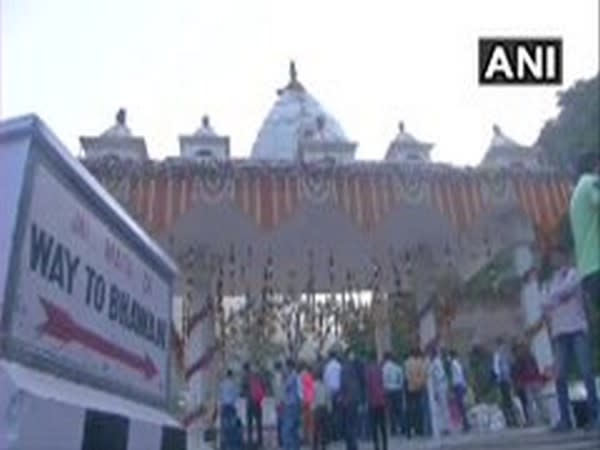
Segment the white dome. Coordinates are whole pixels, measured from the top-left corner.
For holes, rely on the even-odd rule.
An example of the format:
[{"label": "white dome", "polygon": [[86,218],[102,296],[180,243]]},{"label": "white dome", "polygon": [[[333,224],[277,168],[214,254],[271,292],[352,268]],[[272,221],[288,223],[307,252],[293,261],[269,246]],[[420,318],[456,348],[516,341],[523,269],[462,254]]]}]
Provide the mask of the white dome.
[{"label": "white dome", "polygon": [[309,94],[296,78],[295,67],[292,62],[290,69],[290,83],[278,92],[279,97],[266,117],[259,131],[252,149],[251,157],[255,159],[286,160],[292,160],[297,158],[298,150],[298,143],[301,138],[319,140],[331,142],[349,142],[342,128],[336,119],[327,112],[313,96]]}]

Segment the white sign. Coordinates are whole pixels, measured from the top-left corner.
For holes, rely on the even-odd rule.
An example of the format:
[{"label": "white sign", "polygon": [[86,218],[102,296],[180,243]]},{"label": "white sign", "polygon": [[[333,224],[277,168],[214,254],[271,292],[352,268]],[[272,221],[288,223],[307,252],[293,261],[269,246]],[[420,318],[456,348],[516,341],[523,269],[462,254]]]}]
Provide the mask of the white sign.
[{"label": "white sign", "polygon": [[165,404],[168,392],[171,291],[170,280],[163,278],[112,223],[103,218],[81,193],[67,185],[43,164],[36,164],[33,169],[30,204],[26,206],[21,223],[22,236],[12,254],[18,256],[10,332],[10,339],[17,348],[12,351],[12,358],[68,378],[155,404]]}]

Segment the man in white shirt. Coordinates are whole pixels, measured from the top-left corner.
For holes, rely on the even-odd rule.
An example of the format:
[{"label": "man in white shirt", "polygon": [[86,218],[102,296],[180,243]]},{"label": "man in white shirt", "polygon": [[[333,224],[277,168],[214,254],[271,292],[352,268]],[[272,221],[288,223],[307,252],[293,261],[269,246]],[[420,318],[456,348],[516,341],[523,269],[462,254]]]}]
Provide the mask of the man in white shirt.
[{"label": "man in white shirt", "polygon": [[499,391],[500,395],[502,412],[509,427],[514,427],[517,423],[515,411],[512,398],[511,373],[512,358],[507,343],[503,337],[498,337],[496,341],[496,349],[493,356],[492,369]]},{"label": "man in white shirt", "polygon": [[428,364],[429,391],[432,421],[432,429],[434,436],[445,435],[449,432],[450,419],[448,401],[448,382],[441,355],[439,350],[436,344],[430,346],[429,351],[429,366]]},{"label": "man in white shirt", "polygon": [[471,428],[468,419],[464,402],[464,398],[467,391],[467,385],[462,365],[458,358],[457,352],[453,350],[450,352],[451,364],[451,373],[453,393],[455,397],[457,406],[462,419],[463,431],[467,431]]},{"label": "man in white shirt", "polygon": [[557,370],[556,386],[560,412],[560,422],[554,427],[554,431],[567,431],[572,428],[569,406],[567,379],[570,358],[574,356],[586,387],[590,423],[593,423],[598,413],[598,398],[593,374],[591,350],[588,334],[588,327],[582,297],[580,281],[575,268],[570,264],[568,254],[565,249],[556,249],[551,256],[551,262],[555,270],[553,275],[548,285],[547,293],[544,303],[544,313],[549,323],[551,335],[553,339]]},{"label": "man in white shirt", "polygon": [[337,357],[336,353],[334,351],[330,352],[328,363],[326,363],[323,375],[323,380],[331,395],[333,407],[332,414],[329,440],[336,441],[341,437],[341,429],[342,423],[340,399],[340,392],[342,367]]},{"label": "man in white shirt", "polygon": [[325,384],[333,396],[339,392],[341,384],[341,373],[342,367],[340,363],[337,359],[337,356],[335,352],[331,352],[329,360],[325,366],[324,375],[324,380]]},{"label": "man in white shirt", "polygon": [[394,361],[391,353],[386,352],[384,356],[384,362],[382,367],[383,383],[386,396],[386,404],[390,422],[391,434],[396,435],[399,431],[404,433],[404,408],[403,389],[404,379],[402,367]]}]

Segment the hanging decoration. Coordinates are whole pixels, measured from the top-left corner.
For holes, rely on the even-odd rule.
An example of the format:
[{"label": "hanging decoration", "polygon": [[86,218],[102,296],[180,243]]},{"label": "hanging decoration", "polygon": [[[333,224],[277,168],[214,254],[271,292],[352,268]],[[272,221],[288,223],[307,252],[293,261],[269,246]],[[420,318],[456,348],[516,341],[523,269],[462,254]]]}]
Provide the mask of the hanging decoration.
[{"label": "hanging decoration", "polygon": [[394,256],[394,252],[392,248],[390,248],[390,257],[392,270],[393,280],[393,290],[392,294],[393,298],[397,299],[399,303],[402,292],[402,278],[401,274],[400,269]]},{"label": "hanging decoration", "polygon": [[483,202],[488,208],[515,202],[515,204],[517,199],[513,184],[509,182],[508,173],[504,170],[486,170],[481,174],[482,182],[482,198]]},{"label": "hanging decoration", "polygon": [[227,340],[226,336],[225,319],[224,290],[224,271],[222,262],[219,266],[217,273],[217,277],[215,289],[217,319],[217,323],[219,324],[220,338],[217,345],[221,350],[222,363],[225,364],[226,358],[226,348]]},{"label": "hanging decoration", "polygon": [[339,336],[340,326],[340,315],[339,306],[337,302],[337,299],[335,283],[335,261],[333,253],[333,250],[330,250],[328,261],[328,271],[329,293],[329,307],[331,312],[333,324],[332,325],[334,334],[337,338]]},{"label": "hanging decoration", "polygon": [[189,275],[185,280],[184,295],[182,299],[182,330],[183,338],[186,342],[189,338],[190,330],[191,306],[193,299],[193,280]]},{"label": "hanging decoration", "polygon": [[211,204],[219,203],[233,200],[234,196],[234,186],[233,167],[230,160],[222,160],[213,157],[202,160],[199,166],[198,186],[201,199],[205,202]]},{"label": "hanging decoration", "polygon": [[324,203],[331,198],[332,183],[335,164],[334,160],[326,160],[322,161],[307,163],[301,163],[301,183],[303,196],[310,201],[316,203]]},{"label": "hanging decoration", "polygon": [[412,275],[413,265],[411,252],[406,250],[404,260],[404,264],[407,275]]},{"label": "hanging decoration", "polygon": [[315,280],[314,257],[314,252],[312,248],[308,250],[308,266],[307,270],[308,278],[306,286],[305,298],[308,305],[308,315],[307,320],[313,324],[311,328],[315,329],[319,332],[321,332],[320,324],[315,322],[317,319],[317,313],[316,294],[315,290],[316,286]]},{"label": "hanging decoration", "polygon": [[425,202],[427,195],[427,188],[424,182],[424,177],[422,173],[417,171],[412,171],[408,172],[403,172],[397,176],[399,182],[396,188],[399,195],[405,202],[412,204],[421,204]]},{"label": "hanging decoration", "polygon": [[[166,231],[191,207],[201,208],[203,204],[233,203],[260,225],[263,211],[278,211],[271,226],[275,228],[295,211],[302,200],[320,203],[334,201],[337,207],[351,215],[354,221],[360,223],[376,223],[393,210],[396,203],[425,204],[431,201],[431,186],[444,195],[445,212],[453,215],[458,211],[468,211],[467,223],[477,223],[485,212],[496,205],[523,203],[523,196],[547,199],[539,204],[528,202],[524,212],[534,225],[545,227],[550,223],[556,223],[568,208],[567,179],[557,174],[542,170],[524,173],[516,170],[461,169],[440,165],[407,168],[400,165],[362,162],[345,165],[336,165],[331,161],[306,164],[275,162],[240,161],[211,159],[201,163],[184,160],[152,161],[141,162],[114,158],[100,158],[95,160],[87,159],[83,161],[92,174],[122,201],[129,211],[135,211],[146,229],[158,232]],[[373,180],[373,189],[369,189],[346,181],[360,175]],[[465,224],[448,217],[450,223],[460,226]],[[367,202],[385,207],[362,207]],[[273,187],[256,191],[256,185]],[[373,217],[364,218],[365,211],[371,211]],[[266,177],[279,180],[275,183],[266,181]],[[152,202],[148,197],[152,191]],[[193,204],[198,197],[201,201]]]},{"label": "hanging decoration", "polygon": [[448,269],[452,269],[454,265],[452,251],[451,247],[449,243],[446,243],[444,247],[444,256],[446,263],[446,265]]},{"label": "hanging decoration", "polygon": [[234,293],[236,292],[236,256],[234,243],[230,244],[228,259],[229,267],[229,292]]},{"label": "hanging decoration", "polygon": [[488,232],[486,231],[484,235],[483,242],[486,260],[490,260],[492,258],[493,254],[493,253]]}]

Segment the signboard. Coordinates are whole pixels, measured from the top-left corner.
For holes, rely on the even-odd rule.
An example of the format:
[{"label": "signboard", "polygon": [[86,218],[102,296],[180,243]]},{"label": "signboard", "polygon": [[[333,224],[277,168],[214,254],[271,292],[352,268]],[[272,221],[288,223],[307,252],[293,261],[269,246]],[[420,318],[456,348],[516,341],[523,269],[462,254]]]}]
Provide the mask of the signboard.
[{"label": "signboard", "polygon": [[5,356],[28,366],[156,406],[166,406],[169,384],[169,362],[172,274],[159,271],[151,258],[147,258],[142,245],[129,239],[123,224],[118,223],[105,205],[78,189],[77,180],[59,170],[33,149],[20,208],[16,240],[12,250],[11,269],[2,325],[6,334],[3,350]]}]

